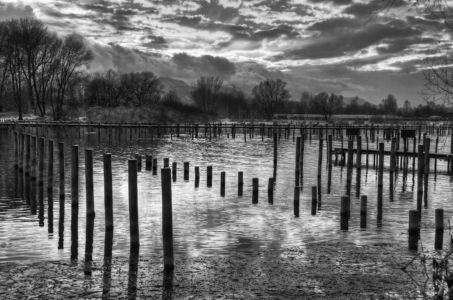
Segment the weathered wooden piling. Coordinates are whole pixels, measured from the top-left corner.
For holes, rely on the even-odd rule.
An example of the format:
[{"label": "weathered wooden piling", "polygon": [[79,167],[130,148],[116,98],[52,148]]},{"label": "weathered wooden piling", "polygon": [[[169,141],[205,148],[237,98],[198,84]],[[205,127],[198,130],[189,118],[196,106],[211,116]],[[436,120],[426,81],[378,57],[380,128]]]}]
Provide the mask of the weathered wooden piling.
[{"label": "weathered wooden piling", "polygon": [[157,160],[155,157],[152,161],[152,175],[157,175]]},{"label": "weathered wooden piling", "polygon": [[238,196],[242,196],[243,194],[243,173],[244,172],[240,171],[238,173]]},{"label": "weathered wooden piling", "polygon": [[134,159],[129,159],[128,162],[128,184],[129,206],[129,211],[130,233],[130,245],[131,249],[138,248],[140,244],[139,237],[138,209],[138,202],[137,179],[137,161]]},{"label": "weathered wooden piling", "polygon": [[47,180],[47,184],[48,206],[48,233],[51,234],[53,233],[53,207],[54,209],[53,202],[53,183],[54,153],[54,141],[52,140],[48,140],[48,161],[47,168],[48,166]]},{"label": "weathered wooden piling", "polygon": [[442,250],[443,246],[444,225],[444,210],[442,209],[436,209],[435,212],[435,250]]},{"label": "weathered wooden piling", "polygon": [[44,226],[44,167],[45,155],[44,138],[39,138],[38,143],[38,152],[39,156],[38,167],[38,189],[39,209],[39,226]]},{"label": "weathered wooden piling", "polygon": [[382,221],[382,215],[383,195],[383,180],[384,160],[384,143],[379,143],[379,160],[378,165],[379,163],[378,170],[378,187],[377,208],[377,218],[378,226]]},{"label": "weathered wooden piling", "polygon": [[318,190],[317,186],[312,186],[312,196],[311,211],[311,215],[316,215],[317,207],[317,193],[318,195],[317,188]]},{"label": "weathered wooden piling", "polygon": [[360,228],[362,228],[362,229],[367,227],[367,197],[366,195],[362,195],[360,199],[361,199],[360,212]]},{"label": "weathered wooden piling", "polygon": [[300,157],[301,143],[301,139],[302,138],[298,137],[296,139],[296,145],[295,170],[295,185],[298,186],[300,181],[299,177],[300,175]]},{"label": "weathered wooden piling", "polygon": [[428,209],[428,191],[429,171],[429,166],[430,160],[429,156],[430,152],[430,139],[425,137],[424,142],[424,170],[423,168],[424,174],[424,190],[423,188],[424,196],[423,194],[424,202],[424,207]]},{"label": "weathered wooden piling", "polygon": [[253,178],[252,181],[252,202],[253,204],[257,204],[258,202],[259,184],[259,182],[258,178]]},{"label": "weathered wooden piling", "polygon": [[79,202],[79,162],[78,145],[72,146],[71,159],[71,260],[76,260],[78,257],[78,224]]},{"label": "weathered wooden piling", "polygon": [[93,150],[89,149],[85,149],[85,172],[86,194],[86,221],[87,219],[86,228],[86,232],[85,255],[85,262],[84,273],[90,276],[91,272],[91,267],[93,247],[93,239],[94,225],[95,213],[94,202],[93,179]]},{"label": "weathered wooden piling", "polygon": [[137,171],[140,172],[141,172],[142,168],[142,156],[140,154],[136,153],[135,155],[135,159],[137,162]]},{"label": "weathered wooden piling", "polygon": [[220,189],[220,193],[221,197],[224,197],[225,195],[225,172],[223,171],[221,172]]},{"label": "weathered wooden piling", "polygon": [[302,190],[303,186],[303,172],[304,154],[305,134],[302,134],[301,139],[300,149],[299,168],[299,177],[300,181],[298,185],[299,185]]},{"label": "weathered wooden piling", "polygon": [[189,162],[184,162],[184,181],[188,181],[189,179],[189,164],[190,166]]},{"label": "weathered wooden piling", "polygon": [[199,186],[200,175],[200,171],[199,166],[195,166],[195,188],[198,188]]},{"label": "weathered wooden piling", "polygon": [[348,143],[348,151],[347,170],[346,189],[346,195],[349,196],[350,196],[351,192],[352,172],[353,160],[353,140],[349,140]]},{"label": "weathered wooden piling", "polygon": [[424,158],[423,154],[424,146],[419,144],[418,148],[418,152],[417,181],[417,210],[419,213],[418,217],[419,216],[421,219],[421,214],[423,195],[423,182],[424,162]]},{"label": "weathered wooden piling", "polygon": [[171,168],[172,174],[172,178],[173,182],[176,182],[177,178],[177,162],[172,162],[172,170]]},{"label": "weathered wooden piling", "polygon": [[277,137],[277,133],[278,132],[274,131],[273,138],[273,177],[275,181],[277,174],[277,141],[278,143]]},{"label": "weathered wooden piling", "polygon": [[268,179],[268,202],[269,204],[273,204],[274,187],[274,180],[272,177]]},{"label": "weathered wooden piling", "polygon": [[213,167],[211,166],[207,166],[207,187],[212,187],[212,173]]},{"label": "weathered wooden piling", "polygon": [[163,164],[164,168],[168,168],[169,166],[169,158],[164,158],[163,160]]},{"label": "weathered wooden piling", "polygon": [[297,186],[295,186],[294,189],[294,199],[293,203],[294,211],[294,215],[297,219],[299,217],[300,211],[300,188]]},{"label": "weathered wooden piling", "polygon": [[408,232],[409,236],[408,238],[409,250],[417,250],[418,248],[418,244],[420,229],[420,215],[419,217],[420,212],[417,210],[410,210],[409,213],[409,227]]},{"label": "weathered wooden piling", "polygon": [[164,263],[164,270],[170,270],[174,269],[173,244],[173,233],[172,210],[172,192],[171,187],[170,168],[161,168],[161,177],[162,199],[162,231],[163,241]]},{"label": "weathered wooden piling", "polygon": [[64,239],[64,228],[65,206],[65,177],[64,154],[64,143],[59,142],[58,144],[59,178],[59,228],[58,230],[59,232],[58,249],[63,249]]},{"label": "weathered wooden piling", "polygon": [[113,216],[113,202],[112,179],[112,171],[111,154],[108,153],[103,155],[104,184],[104,196],[105,218],[105,232],[104,255],[104,259],[110,260],[112,256],[112,246],[114,225]]},{"label": "weathered wooden piling", "polygon": [[341,198],[340,217],[340,229],[343,230],[348,230],[349,226],[350,205],[350,204],[348,196],[342,196]]},{"label": "weathered wooden piling", "polygon": [[146,155],[145,158],[145,170],[147,171],[151,171],[152,169],[152,156],[150,155]]}]

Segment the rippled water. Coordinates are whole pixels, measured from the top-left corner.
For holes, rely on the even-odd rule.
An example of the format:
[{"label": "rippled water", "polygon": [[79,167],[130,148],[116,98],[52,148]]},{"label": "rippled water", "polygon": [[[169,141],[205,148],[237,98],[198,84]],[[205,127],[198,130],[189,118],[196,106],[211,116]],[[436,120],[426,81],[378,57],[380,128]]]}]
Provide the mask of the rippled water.
[{"label": "rippled water", "polygon": [[[416,208],[416,179],[410,170],[406,177],[401,171],[397,173],[394,191],[394,201],[390,201],[388,172],[384,172],[384,197],[382,226],[378,226],[376,220],[377,184],[377,170],[363,167],[361,174],[361,194],[368,195],[368,228],[364,230],[359,229],[360,199],[355,196],[356,186],[356,169],[353,173],[350,225],[347,232],[340,231],[340,198],[346,191],[346,168],[333,165],[331,177],[331,193],[327,193],[328,175],[324,151],[322,171],[322,202],[321,209],[316,216],[311,216],[311,185],[317,185],[317,161],[318,143],[315,136],[305,143],[304,168],[304,187],[301,193],[300,218],[295,218],[293,214],[295,143],[292,139],[281,138],[278,143],[278,160],[277,179],[273,206],[267,203],[267,183],[273,172],[273,139],[256,137],[245,142],[240,134],[235,140],[223,135],[211,141],[204,138],[194,139],[185,134],[178,138],[167,136],[160,138],[145,136],[140,137],[123,134],[120,143],[113,134],[109,141],[104,135],[101,144],[94,143],[98,135],[86,136],[84,132],[80,141],[77,134],[70,134],[66,140],[66,184],[64,249],[57,249],[59,213],[58,192],[58,162],[54,165],[53,222],[48,222],[48,197],[46,189],[44,195],[44,220],[40,227],[39,214],[32,214],[30,206],[19,195],[17,174],[13,167],[12,135],[4,131],[0,138],[0,261],[37,261],[51,259],[68,259],[70,255],[70,229],[71,207],[70,184],[70,144],[80,144],[80,167],[79,258],[83,258],[85,246],[85,213],[84,148],[89,140],[94,150],[94,187],[96,216],[95,221],[93,258],[102,258],[104,246],[104,200],[102,154],[107,152],[112,153],[114,228],[113,256],[129,255],[129,229],[127,173],[127,161],[134,153],[149,154],[158,159],[158,170],[163,164],[163,158],[167,157],[178,163],[177,180],[172,185],[173,207],[174,245],[176,256],[219,255],[228,255],[238,251],[252,254],[264,249],[272,249],[278,255],[281,249],[296,246],[309,250],[310,246],[318,242],[346,240],[358,245],[377,245],[382,244],[407,245],[408,211]],[[157,176],[145,170],[143,160],[143,171],[138,173],[138,195],[141,254],[162,252],[161,221],[161,191],[160,170]],[[439,174],[429,176],[429,208],[422,211],[422,242],[426,248],[433,249],[434,229],[434,208],[444,208],[446,221],[450,219],[452,212],[453,187],[451,176],[446,174],[446,162],[438,161]],[[257,205],[252,204],[252,180],[255,176],[259,179],[259,201]],[[244,171],[244,192],[242,197],[237,196],[237,171]],[[213,185],[210,189],[206,187],[206,168],[209,164],[213,166]],[[220,197],[220,175],[221,171],[226,171],[226,197]],[[439,152],[449,153],[450,138],[440,137]],[[187,182],[183,180],[183,164],[186,160],[190,163],[190,178]],[[194,166],[200,166],[200,188],[194,188]],[[340,147],[340,141],[334,140],[334,147]],[[389,166],[389,157],[385,158],[385,165]],[[57,147],[53,156],[57,162]],[[361,160],[365,166],[365,154]],[[449,237],[445,234],[445,245]],[[370,167],[373,159],[370,155]]]}]

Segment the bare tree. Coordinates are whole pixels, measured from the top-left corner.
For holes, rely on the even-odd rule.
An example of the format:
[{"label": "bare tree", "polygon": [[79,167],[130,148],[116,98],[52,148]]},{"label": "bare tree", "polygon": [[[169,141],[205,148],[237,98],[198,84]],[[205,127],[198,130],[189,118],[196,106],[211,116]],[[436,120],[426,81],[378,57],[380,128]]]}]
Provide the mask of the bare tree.
[{"label": "bare tree", "polygon": [[3,44],[2,43],[0,52],[5,70],[9,76],[12,95],[18,111],[19,120],[23,120],[23,89],[24,77],[21,68],[24,59],[23,56],[23,52],[21,48],[19,20],[12,20],[1,23]]},{"label": "bare tree", "polygon": [[202,111],[206,112],[210,112],[212,113],[216,112],[217,105],[216,102],[216,98],[223,84],[223,80],[218,77],[201,77],[197,82],[196,86],[191,92],[191,96],[195,103]]},{"label": "bare tree", "polygon": [[290,98],[290,94],[286,87],[286,82],[279,79],[277,80],[272,80],[268,79],[261,82],[253,88],[252,93],[255,101],[260,107],[266,118],[271,118],[273,114],[285,104]]},{"label": "bare tree", "polygon": [[134,105],[139,106],[146,104],[156,104],[160,101],[161,95],[163,90],[159,80],[152,72],[143,72],[139,73],[125,73],[120,76],[122,94],[125,99],[127,103],[130,103]]},{"label": "bare tree", "polygon": [[62,115],[64,102],[68,86],[69,83],[75,74],[77,68],[92,59],[92,54],[85,45],[81,36],[74,34],[65,37],[59,51],[57,58],[57,65],[55,74],[54,85],[55,92],[54,97],[51,98],[51,105],[54,119],[60,119]]}]

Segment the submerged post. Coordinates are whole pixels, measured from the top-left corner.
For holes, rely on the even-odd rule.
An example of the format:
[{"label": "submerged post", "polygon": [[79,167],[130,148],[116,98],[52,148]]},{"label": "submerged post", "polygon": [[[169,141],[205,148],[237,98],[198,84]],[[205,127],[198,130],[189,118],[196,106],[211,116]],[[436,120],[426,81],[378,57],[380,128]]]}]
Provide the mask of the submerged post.
[{"label": "submerged post", "polygon": [[348,230],[350,210],[349,196],[344,196],[342,197],[341,198],[340,218],[340,226],[341,230]]},{"label": "submerged post", "polygon": [[252,202],[253,204],[257,204],[258,202],[258,195],[259,183],[258,178],[253,178],[252,181],[253,192],[252,197]]},{"label": "submerged post", "polygon": [[87,219],[86,228],[86,233],[85,256],[85,268],[84,270],[85,274],[90,275],[91,273],[91,267],[93,247],[93,237],[94,225],[95,213],[94,202],[93,179],[93,150],[89,149],[85,149],[85,167],[86,189],[86,221]]},{"label": "submerged post", "polygon": [[172,198],[171,181],[170,168],[162,168],[161,171],[162,202],[162,229],[163,241],[164,263],[164,270],[170,270],[174,269],[173,244],[173,237],[172,214]]},{"label": "submerged post", "polygon": [[76,260],[78,256],[78,224],[79,202],[79,190],[78,192],[79,184],[79,166],[78,145],[73,145],[72,148],[72,157],[71,164],[72,162],[71,171],[71,260]]},{"label": "submerged post", "polygon": [[366,195],[362,195],[360,199],[361,199],[360,214],[360,228],[362,228],[363,229],[367,227],[367,197]]},{"label": "submerged post", "polygon": [[408,229],[409,236],[408,240],[409,246],[409,250],[417,250],[418,248],[418,244],[420,225],[419,219],[420,221],[420,219],[418,210],[410,210],[409,213],[409,231]]},{"label": "submerged post", "polygon": [[300,209],[299,210],[300,194],[300,188],[297,186],[295,186],[294,189],[294,214],[296,218],[299,217],[299,213]]},{"label": "submerged post", "polygon": [[435,249],[438,250],[442,250],[443,246],[444,223],[444,210],[442,209],[436,209],[435,212]]},{"label": "submerged post", "polygon": [[238,173],[238,196],[242,196],[243,192],[243,173],[244,172],[240,171]]},{"label": "submerged post", "polygon": [[104,258],[109,261],[112,256],[112,244],[114,224],[113,217],[113,202],[112,179],[112,175],[111,154],[104,154],[103,157],[104,179],[104,195],[105,217],[105,235],[104,254]]},{"label": "submerged post", "polygon": [[137,160],[131,158],[128,162],[128,179],[129,201],[129,210],[130,232],[130,244],[131,250],[139,248],[140,243],[139,240],[139,233],[138,212],[138,208],[137,175]]},{"label": "submerged post", "polygon": [[225,173],[223,170],[221,173],[221,182],[220,191],[221,197],[224,197],[225,195]]},{"label": "submerged post", "polygon": [[207,166],[207,187],[212,187],[212,166]]}]

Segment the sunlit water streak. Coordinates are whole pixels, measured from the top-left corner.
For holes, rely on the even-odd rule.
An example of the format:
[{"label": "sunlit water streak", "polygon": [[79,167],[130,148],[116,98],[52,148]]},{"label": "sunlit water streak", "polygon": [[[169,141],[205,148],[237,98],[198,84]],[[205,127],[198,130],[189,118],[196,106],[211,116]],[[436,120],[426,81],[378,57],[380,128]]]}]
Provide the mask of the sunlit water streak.
[{"label": "sunlit water streak", "polygon": [[[177,256],[220,255],[230,255],[237,252],[254,254],[264,250],[272,250],[278,256],[284,248],[298,247],[309,252],[311,245],[320,242],[348,241],[358,245],[407,245],[408,211],[416,208],[416,179],[409,170],[403,192],[403,172],[399,171],[396,175],[394,202],[389,202],[389,172],[384,172],[384,198],[382,227],[377,226],[376,218],[377,188],[377,172],[372,167],[372,155],[369,169],[363,168],[361,172],[361,194],[368,195],[368,229],[360,230],[360,199],[355,197],[356,169],[353,173],[350,223],[348,232],[340,232],[340,198],[346,190],[346,167],[333,166],[331,193],[327,194],[326,142],[324,148],[322,175],[322,202],[321,209],[316,216],[311,216],[311,186],[317,184],[317,158],[318,144],[314,135],[312,143],[306,140],[304,162],[304,187],[301,193],[300,218],[293,218],[293,201],[295,141],[282,139],[278,142],[278,166],[274,205],[267,204],[267,179],[272,176],[273,144],[272,139],[257,137],[246,142],[240,136],[234,140],[222,136],[210,142],[203,138],[192,140],[189,135],[171,139],[167,137],[157,139],[143,138],[137,143],[104,143],[94,146],[94,194],[96,215],[94,233],[94,248],[93,259],[102,259],[104,244],[104,200],[102,154],[106,152],[112,152],[114,229],[113,256],[127,256],[129,252],[129,235],[127,161],[133,153],[151,154],[158,159],[158,174],[154,176],[145,169],[144,159],[142,170],[138,175],[138,191],[141,255],[149,253],[162,254],[160,172],[165,156],[178,163],[177,181],[173,183],[173,207],[174,245]],[[65,155],[66,161],[66,192],[64,249],[57,250],[59,212],[58,189],[58,164],[55,158],[53,199],[54,203],[53,234],[48,233],[47,193],[44,197],[44,227],[38,226],[38,214],[32,216],[30,206],[21,198],[16,197],[13,161],[12,136],[3,133],[0,144],[0,261],[16,262],[55,259],[70,259],[70,222],[71,212],[70,177],[70,145],[81,142],[76,140],[67,143]],[[446,220],[450,219],[453,211],[451,203],[453,188],[451,176],[445,174],[446,163],[438,160],[439,175],[431,174],[429,178],[429,209],[423,209],[422,220],[422,241],[425,248],[432,249],[434,241],[434,208],[444,208]],[[79,260],[84,258],[86,213],[83,147],[80,147],[80,163]],[[256,206],[252,204],[252,180],[255,176],[260,180],[259,202]],[[244,171],[244,192],[242,197],[237,197],[237,171]],[[213,166],[213,188],[206,188],[206,168],[209,164]],[[220,197],[220,171],[226,171],[226,197]],[[190,181],[183,181],[183,164],[186,160],[190,163]],[[194,187],[194,166],[200,166],[200,188]],[[449,139],[441,138],[439,145],[449,145]],[[340,147],[340,141],[334,141],[334,147]],[[444,234],[444,246],[450,237]],[[389,166],[389,157],[385,158],[385,166]],[[448,152],[445,146],[438,152]],[[366,159],[364,154],[362,161],[364,167]],[[58,155],[56,144],[54,158]],[[386,150],[391,147],[386,142]]]}]

